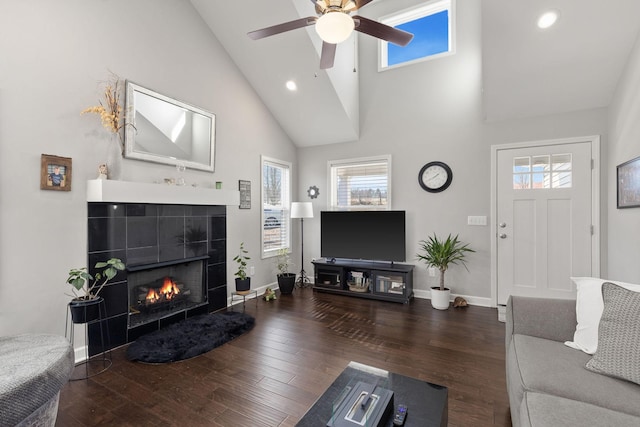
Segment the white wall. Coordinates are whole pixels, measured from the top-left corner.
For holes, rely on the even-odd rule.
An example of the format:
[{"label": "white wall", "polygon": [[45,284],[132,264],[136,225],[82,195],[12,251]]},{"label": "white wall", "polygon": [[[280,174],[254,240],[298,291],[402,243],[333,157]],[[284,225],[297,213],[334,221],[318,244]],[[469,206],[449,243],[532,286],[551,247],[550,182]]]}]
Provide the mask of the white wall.
[{"label": "white wall", "polygon": [[608,208],[608,267],[607,278],[640,284],[640,265],[638,261],[640,257],[640,208],[616,209],[616,166],[627,161],[640,156],[640,38],[638,38],[623,75],[619,83],[609,111],[609,127],[610,139],[608,147],[608,169],[607,176],[609,196],[606,201]]},{"label": "white wall", "polygon": [[[463,267],[455,267],[448,271],[446,280],[454,293],[477,297],[473,302],[490,304],[490,227],[467,226],[467,215],[490,215],[490,145],[497,144],[600,134],[606,142],[606,110],[599,109],[545,117],[490,123],[484,122],[482,107],[480,2],[464,2],[457,3],[457,53],[451,56],[389,71],[377,73],[377,42],[368,36],[360,36],[361,122],[361,138],[357,142],[299,149],[299,197],[306,200],[306,190],[311,184],[320,187],[320,197],[313,201],[316,218],[305,222],[305,260],[320,256],[320,225],[318,212],[326,208],[328,202],[327,161],[383,154],[392,154],[392,208],[407,211],[407,262],[417,264],[414,276],[414,286],[422,296],[438,279],[429,277],[423,264],[418,264],[415,258],[419,242],[435,232],[439,235],[456,234],[478,252],[468,256],[469,273]],[[440,194],[430,194],[420,188],[417,180],[420,167],[432,160],[444,161],[452,167],[454,177],[450,188]],[[374,3],[367,6],[368,16],[388,14],[391,8],[405,7],[416,1],[404,0],[399,6],[390,2]],[[310,263],[305,269],[312,272]]]},{"label": "white wall", "polygon": [[[54,2],[46,0],[25,0],[17,2],[4,1],[0,15],[0,220],[0,335],[28,332],[64,333],[68,286],[65,282],[68,269],[86,264],[86,180],[95,178],[98,164],[105,159],[107,137],[96,116],[80,115],[80,111],[98,102],[98,82],[107,78],[110,71],[159,92],[216,113],[216,173],[187,171],[186,182],[211,187],[215,181],[222,181],[225,188],[237,189],[239,179],[251,180],[253,205],[251,210],[228,209],[228,260],[232,258],[242,240],[251,252],[256,269],[255,283],[260,286],[274,281],[272,262],[260,260],[260,154],[294,162],[295,148],[187,0],[69,0]],[[73,158],[73,183],[71,192],[40,191],[39,186],[40,157],[42,153]],[[124,159],[123,180],[151,182],[176,175],[174,167]],[[231,264],[228,269],[228,283],[232,284],[234,270]]]}]

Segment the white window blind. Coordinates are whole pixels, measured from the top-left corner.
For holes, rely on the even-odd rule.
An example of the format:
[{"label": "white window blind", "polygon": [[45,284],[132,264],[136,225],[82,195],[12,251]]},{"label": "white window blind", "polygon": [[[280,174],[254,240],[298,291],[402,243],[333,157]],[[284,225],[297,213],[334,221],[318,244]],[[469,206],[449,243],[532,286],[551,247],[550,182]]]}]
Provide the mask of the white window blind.
[{"label": "white window blind", "polygon": [[332,210],[362,209],[390,209],[391,204],[390,189],[391,163],[390,156],[372,158],[346,160],[329,162],[330,176],[330,195],[331,199],[330,204]]},{"label": "white window blind", "polygon": [[291,163],[263,157],[262,164],[262,257],[276,256],[278,249],[290,248],[290,202],[291,186],[290,177]]}]

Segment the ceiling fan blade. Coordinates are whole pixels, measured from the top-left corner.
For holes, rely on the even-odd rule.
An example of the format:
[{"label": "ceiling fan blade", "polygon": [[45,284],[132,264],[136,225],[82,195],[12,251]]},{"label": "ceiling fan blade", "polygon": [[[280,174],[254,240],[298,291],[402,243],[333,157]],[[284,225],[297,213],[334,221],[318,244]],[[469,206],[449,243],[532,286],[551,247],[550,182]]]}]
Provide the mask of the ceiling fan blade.
[{"label": "ceiling fan blade", "polygon": [[355,30],[392,43],[402,46],[406,46],[413,38],[413,34],[386,25],[354,14],[353,18],[355,23]]},{"label": "ceiling fan blade", "polygon": [[281,33],[315,24],[318,18],[316,17],[307,17],[284,23],[261,29],[249,32],[248,35],[251,39],[256,40]]},{"label": "ceiling fan blade", "polygon": [[353,10],[355,10],[359,9],[363,7],[372,1],[374,0],[354,0],[356,4],[356,8]]},{"label": "ceiling fan blade", "polygon": [[321,56],[320,65],[320,69],[325,69],[332,68],[334,64],[335,54],[337,45],[325,42],[323,42]]}]

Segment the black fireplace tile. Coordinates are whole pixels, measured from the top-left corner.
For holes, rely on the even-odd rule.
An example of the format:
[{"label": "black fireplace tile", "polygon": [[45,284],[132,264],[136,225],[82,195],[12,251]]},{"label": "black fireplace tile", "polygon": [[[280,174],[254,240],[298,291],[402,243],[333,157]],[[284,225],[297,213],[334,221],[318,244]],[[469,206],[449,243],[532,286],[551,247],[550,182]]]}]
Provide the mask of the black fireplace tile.
[{"label": "black fireplace tile", "polygon": [[160,329],[159,328],[159,323],[157,320],[152,322],[146,323],[135,327],[128,330],[128,342],[132,342],[142,336]]},{"label": "black fireplace tile", "polygon": [[192,317],[203,314],[207,314],[209,311],[209,306],[206,304],[203,305],[192,309],[187,310],[187,318]]},{"label": "black fireplace tile", "polygon": [[185,220],[185,242],[207,242],[207,217],[186,217]]},{"label": "black fireplace tile", "polygon": [[127,217],[127,249],[154,246],[158,244],[158,223],[156,217]]},{"label": "black fireplace tile", "polygon": [[158,206],[153,204],[126,204],[126,215],[129,217],[154,217],[158,216]]},{"label": "black fireplace tile", "polygon": [[214,205],[206,207],[208,208],[208,214],[209,216],[220,215],[226,215],[226,206],[224,205]]},{"label": "black fireplace tile", "polygon": [[225,263],[226,259],[226,240],[222,239],[223,240],[215,240],[209,242],[209,249],[208,253],[209,257],[209,264]]},{"label": "black fireplace tile", "polygon": [[127,249],[127,256],[128,266],[135,266],[140,265],[151,264],[159,262],[159,253],[158,246],[151,246],[151,247],[131,249]]},{"label": "black fireplace tile", "polygon": [[227,286],[221,286],[216,288],[215,288],[208,291],[209,309],[210,313],[227,307]]},{"label": "black fireplace tile", "polygon": [[208,216],[208,206],[204,205],[187,205],[189,206],[185,206],[185,216],[189,217],[190,216],[204,216],[204,217]]},{"label": "black fireplace tile", "polygon": [[209,237],[211,240],[224,239],[226,238],[226,216],[215,216],[210,218],[210,224]]},{"label": "black fireplace tile", "polygon": [[126,224],[124,218],[88,218],[88,251],[91,252],[125,249]]},{"label": "black fireplace tile", "polygon": [[162,217],[185,217],[185,205],[158,205],[158,215]]},{"label": "black fireplace tile", "polygon": [[192,257],[203,256],[207,255],[207,242],[196,242],[194,243],[188,243],[185,245],[186,257]]},{"label": "black fireplace tile", "polygon": [[121,315],[103,320],[102,322],[97,322],[88,324],[89,357],[117,347],[126,343],[127,323],[127,315]]},{"label": "black fireplace tile", "polygon": [[103,288],[100,294],[104,299],[106,308],[107,316],[110,317],[117,315],[126,314],[128,313],[128,289],[127,282],[115,283],[110,283]]},{"label": "black fireplace tile", "polygon": [[184,244],[177,244],[173,243],[175,244],[160,245],[159,250],[159,262],[170,261],[185,258],[185,249]]},{"label": "black fireplace tile", "polygon": [[159,242],[161,245],[166,244],[184,243],[185,239],[185,222],[184,217],[160,217],[158,226],[160,231],[159,236]]},{"label": "black fireplace tile", "polygon": [[160,329],[161,329],[172,324],[174,324],[181,321],[186,319],[186,313],[185,311],[181,311],[173,315],[160,319],[159,324],[160,322]]},{"label": "black fireplace tile", "polygon": [[208,265],[207,270],[207,288],[210,289],[226,285],[226,264],[224,263],[218,264]]},{"label": "black fireplace tile", "polygon": [[102,218],[121,217],[125,215],[125,205],[109,203],[102,203],[89,202],[88,205],[88,218]]}]

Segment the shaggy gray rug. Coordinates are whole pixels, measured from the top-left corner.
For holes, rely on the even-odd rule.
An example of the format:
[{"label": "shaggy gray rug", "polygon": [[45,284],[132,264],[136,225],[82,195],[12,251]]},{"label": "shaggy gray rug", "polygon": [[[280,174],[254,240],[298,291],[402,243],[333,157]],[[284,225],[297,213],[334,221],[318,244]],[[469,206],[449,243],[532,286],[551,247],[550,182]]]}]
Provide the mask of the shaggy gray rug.
[{"label": "shaggy gray rug", "polygon": [[237,312],[225,312],[221,313],[200,315],[176,323],[157,331],[150,333],[139,338],[129,346],[126,353],[128,360],[149,363],[165,363],[188,359],[209,351],[239,336],[252,329],[255,323],[255,319],[249,315]]}]

